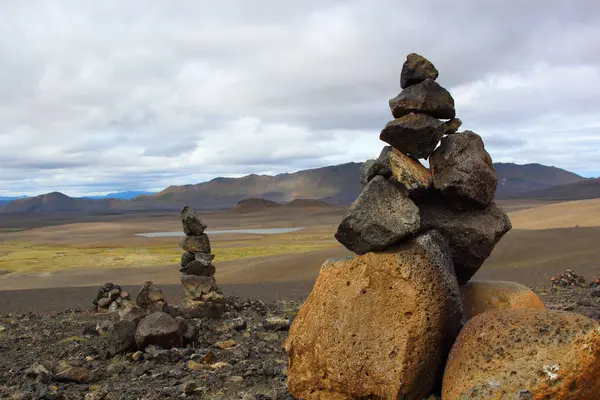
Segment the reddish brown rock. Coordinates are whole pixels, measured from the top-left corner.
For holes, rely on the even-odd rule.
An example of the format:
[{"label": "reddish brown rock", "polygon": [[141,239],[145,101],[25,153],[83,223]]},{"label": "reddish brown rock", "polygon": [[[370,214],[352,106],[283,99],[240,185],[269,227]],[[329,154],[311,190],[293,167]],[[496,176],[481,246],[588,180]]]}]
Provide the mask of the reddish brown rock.
[{"label": "reddish brown rock", "polygon": [[419,161],[402,153],[390,146],[385,146],[379,156],[379,158],[363,172],[364,178],[368,183],[374,177],[379,175],[383,176],[389,181],[400,185],[404,187],[411,193],[423,191],[431,187],[432,183],[432,176],[428,169],[423,166]]},{"label": "reddish brown rock", "polygon": [[438,232],[431,232],[385,252],[329,261],[323,265],[313,290],[295,318],[286,343],[286,350],[289,358],[288,377],[288,389],[297,398],[352,399],[369,397],[387,399],[421,399],[429,395],[441,375],[446,355],[462,325],[462,304],[446,242]]},{"label": "reddish brown rock", "polygon": [[451,135],[443,138],[440,145],[430,157],[430,166],[433,176],[433,185],[450,201],[462,207],[468,208],[472,205],[478,207],[486,207],[494,198],[497,182],[496,173],[490,156],[486,150],[480,136],[470,130]]},{"label": "reddish brown rock", "polygon": [[496,281],[470,281],[465,285],[460,287],[465,314],[468,319],[485,312],[496,309],[515,308],[531,308],[544,309],[546,308],[542,301],[532,290],[525,286],[514,282]]},{"label": "reddish brown rock", "polygon": [[401,71],[401,88],[404,89],[410,86],[421,82],[426,79],[430,79],[434,80],[438,78],[439,72],[431,62],[425,58],[415,53],[411,53],[407,57]]},{"label": "reddish brown rock", "polygon": [[394,98],[389,100],[389,105],[394,118],[400,118],[405,115],[412,113],[424,113],[436,118],[443,119],[450,119],[454,118],[456,114],[454,106],[454,100],[448,91],[430,78],[420,83],[412,85],[402,91],[399,95]]},{"label": "reddish brown rock", "polygon": [[389,122],[381,132],[380,139],[389,144],[401,152],[416,158],[427,158],[432,154],[447,128],[444,122],[425,114],[419,114],[411,113]]},{"label": "reddish brown rock", "polygon": [[469,321],[461,332],[449,356],[444,375],[442,393],[442,400],[467,399],[536,399],[597,400],[600,389],[600,324],[582,315],[560,311],[521,308],[494,310],[478,315]]}]

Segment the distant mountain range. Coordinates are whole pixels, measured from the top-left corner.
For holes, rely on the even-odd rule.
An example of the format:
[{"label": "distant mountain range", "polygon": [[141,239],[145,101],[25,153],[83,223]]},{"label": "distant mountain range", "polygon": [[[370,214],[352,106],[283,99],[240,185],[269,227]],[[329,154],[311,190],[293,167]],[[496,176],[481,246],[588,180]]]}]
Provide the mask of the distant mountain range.
[{"label": "distant mountain range", "polygon": [[[351,203],[363,188],[358,177],[362,163],[349,163],[345,164],[270,176],[254,174],[239,178],[216,178],[210,181],[192,185],[170,186],[158,193],[122,192],[96,198],[75,198],[56,192],[34,197],[17,199],[3,206],[6,213],[75,211],[82,212],[105,212],[113,210],[165,210],[178,209],[187,204],[199,209],[230,209],[237,206],[240,201],[252,198],[259,198],[280,203],[287,203],[297,199],[314,199],[334,205],[346,205]],[[497,199],[515,198],[570,199],[600,197],[600,179],[587,179],[563,169],[536,164],[519,165],[510,163],[495,163],[498,179]]]}]

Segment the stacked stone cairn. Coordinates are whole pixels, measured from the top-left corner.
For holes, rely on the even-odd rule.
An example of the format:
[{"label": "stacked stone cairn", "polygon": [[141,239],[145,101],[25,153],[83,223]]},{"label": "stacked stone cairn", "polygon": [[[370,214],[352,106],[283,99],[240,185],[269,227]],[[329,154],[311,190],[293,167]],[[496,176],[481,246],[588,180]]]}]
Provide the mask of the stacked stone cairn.
[{"label": "stacked stone cairn", "polygon": [[[443,400],[509,398],[597,399],[600,387],[600,325],[585,317],[565,312],[548,310],[531,289],[515,283],[471,281],[501,237],[512,228],[508,216],[493,202],[498,177],[480,136],[471,131],[457,132],[462,123],[455,115],[454,101],[450,93],[436,82],[438,71],[430,61],[416,54],[409,54],[402,68],[400,84],[403,91],[389,102],[394,119],[384,127],[379,138],[388,144],[376,160],[369,160],[361,170],[362,192],[343,217],[334,237],[357,256],[326,261],[310,295],[295,318],[285,345],[288,356],[288,390],[299,399],[423,399],[433,394],[441,395]],[[429,159],[428,169],[418,159]]]},{"label": "stacked stone cairn", "polygon": [[130,294],[122,289],[119,285],[116,285],[111,282],[108,282],[98,289],[97,295],[93,302],[96,312],[101,313],[112,312],[116,312],[120,309],[125,308],[130,300]]},{"label": "stacked stone cairn", "polygon": [[185,236],[180,243],[180,247],[185,251],[181,258],[181,279],[187,298],[184,302],[182,309],[192,317],[218,316],[224,308],[224,297],[217,286],[214,276],[216,268],[213,264],[214,256],[211,252],[211,247],[209,239],[205,232],[207,225],[203,222],[194,209],[186,205],[181,212],[181,217]]}]

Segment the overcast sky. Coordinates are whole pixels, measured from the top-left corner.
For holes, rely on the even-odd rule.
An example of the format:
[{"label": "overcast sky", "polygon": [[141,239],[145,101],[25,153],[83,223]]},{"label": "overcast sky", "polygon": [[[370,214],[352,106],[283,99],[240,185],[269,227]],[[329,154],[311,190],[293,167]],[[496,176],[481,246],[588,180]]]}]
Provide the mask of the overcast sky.
[{"label": "overcast sky", "polygon": [[237,176],[253,173],[280,173],[376,157],[384,143],[377,138],[381,129],[392,117],[386,102],[398,94],[400,69],[408,52],[418,52],[432,61],[440,72],[438,82],[452,92],[463,127],[481,134],[494,161],[556,165],[591,177],[600,173],[600,0],[407,1],[283,1],[279,0],[159,1],[141,0],[91,1],[0,1],[0,195],[38,194],[56,190],[72,195],[101,193],[124,190],[159,190],[171,184],[197,183],[218,176]]}]

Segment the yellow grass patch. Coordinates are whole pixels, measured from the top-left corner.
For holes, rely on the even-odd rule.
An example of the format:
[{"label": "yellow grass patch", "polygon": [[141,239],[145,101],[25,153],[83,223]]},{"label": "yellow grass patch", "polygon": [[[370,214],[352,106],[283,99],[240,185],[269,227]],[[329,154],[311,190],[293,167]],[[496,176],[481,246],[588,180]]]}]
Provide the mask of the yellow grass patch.
[{"label": "yellow grass patch", "polygon": [[[141,246],[126,244],[120,247],[110,246],[90,246],[59,244],[39,244],[28,241],[9,241],[0,243],[0,271],[27,273],[35,273],[52,272],[69,269],[144,267],[177,264],[183,251],[179,248],[177,238],[172,243]],[[241,240],[226,240],[213,242],[212,249],[216,262],[255,257],[308,252],[336,246],[336,242],[331,239],[331,234],[316,233],[270,235],[258,235],[254,238],[245,238]]]}]

